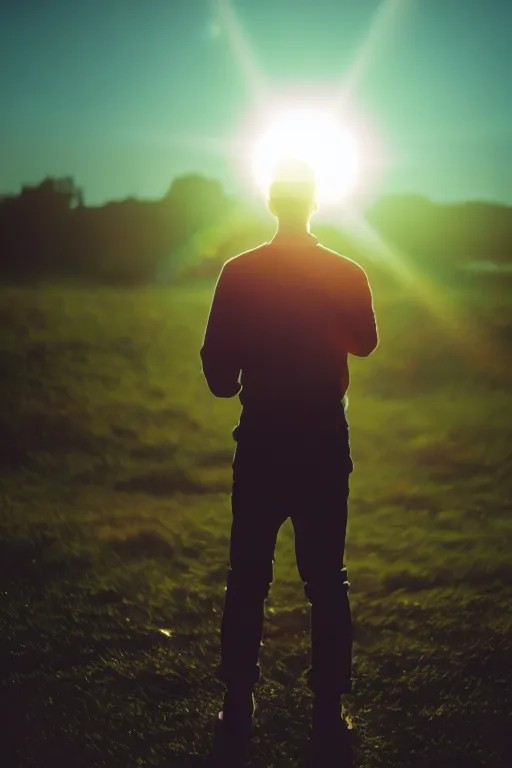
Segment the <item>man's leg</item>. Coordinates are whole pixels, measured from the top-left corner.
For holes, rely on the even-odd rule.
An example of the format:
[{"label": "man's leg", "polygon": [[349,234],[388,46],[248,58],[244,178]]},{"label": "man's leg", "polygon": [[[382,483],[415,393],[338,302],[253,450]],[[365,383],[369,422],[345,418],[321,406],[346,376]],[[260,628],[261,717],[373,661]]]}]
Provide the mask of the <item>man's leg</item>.
[{"label": "man's leg", "polygon": [[222,710],[219,714],[214,741],[214,763],[222,767],[243,765],[247,755],[254,707],[253,686],[259,680],[260,672],[258,658],[262,635],[265,602],[273,576],[273,557],[278,531],[284,519],[278,512],[279,505],[272,493],[272,467],[261,461],[262,452],[246,445],[242,449],[238,445],[233,466],[232,510],[233,514],[230,547],[230,566],[228,574],[225,602],[221,625],[221,659],[220,672],[226,688]]},{"label": "man's leg", "polygon": [[306,595],[311,605],[311,655],[310,686],[314,693],[322,696],[335,698],[351,690],[352,633],[352,622],[349,602],[347,570],[344,566],[344,557],[348,504],[350,466],[329,461],[326,465],[309,465],[308,490],[292,515],[295,535],[295,548],[299,573],[304,583]]},{"label": "man's leg", "polygon": [[309,672],[309,684],[314,694],[312,716],[312,728],[310,746],[310,765],[314,768],[325,768],[342,759],[347,766],[351,764],[350,723],[342,718],[341,695],[351,690],[352,625],[349,601],[347,572],[344,566],[344,556],[350,472],[353,464],[348,460],[332,463],[329,457],[325,463],[313,462],[306,469],[307,489],[291,517],[294,527],[297,564],[311,608],[311,668]]},{"label": "man's leg", "polygon": [[260,672],[258,658],[262,635],[265,599],[268,595],[273,576],[273,558],[278,531],[284,519],[272,494],[272,485],[266,482],[264,461],[259,467],[257,463],[258,452],[243,450],[238,446],[234,464],[234,476],[231,500],[233,516],[230,545],[230,565],[228,573],[225,603],[221,625],[221,677],[230,689],[250,689],[259,680]]}]

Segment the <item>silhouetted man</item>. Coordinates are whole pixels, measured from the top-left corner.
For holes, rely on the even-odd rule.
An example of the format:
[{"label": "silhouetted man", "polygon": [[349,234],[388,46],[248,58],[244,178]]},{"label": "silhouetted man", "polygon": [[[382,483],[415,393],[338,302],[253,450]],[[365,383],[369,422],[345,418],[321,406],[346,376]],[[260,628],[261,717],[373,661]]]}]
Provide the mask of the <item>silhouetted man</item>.
[{"label": "silhouetted man", "polygon": [[265,602],[273,576],[274,550],[279,529],[289,516],[293,524],[297,565],[311,608],[311,665],[308,682],[314,694],[313,735],[329,752],[338,729],[343,729],[340,695],[350,691],[352,638],[347,575],[344,556],[351,459],[344,397],[349,384],[347,353],[365,357],[375,349],[378,339],[371,292],[365,272],[358,264],[320,245],[309,229],[310,218],[316,210],[314,177],[309,167],[291,161],[279,169],[269,191],[269,208],[279,222],[273,241],[229,260],[222,269],[213,298],[201,354],[204,374],[212,394],[225,399],[239,394],[243,412],[232,434],[237,443],[233,461],[232,521],[227,589],[221,627],[221,676],[227,687],[217,729],[233,752],[244,752],[254,708],[253,687],[259,678],[258,654],[261,641]]}]

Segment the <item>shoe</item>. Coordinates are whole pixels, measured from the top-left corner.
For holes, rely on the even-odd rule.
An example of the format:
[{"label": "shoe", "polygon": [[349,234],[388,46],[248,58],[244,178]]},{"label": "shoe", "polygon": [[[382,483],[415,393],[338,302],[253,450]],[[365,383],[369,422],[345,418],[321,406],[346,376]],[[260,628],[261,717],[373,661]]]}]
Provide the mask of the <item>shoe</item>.
[{"label": "shoe", "polygon": [[216,719],[214,730],[213,763],[214,768],[243,768],[246,764],[250,742],[252,720],[255,710],[255,701],[252,690],[238,691],[228,690],[224,697],[223,706]]},{"label": "shoe", "polygon": [[309,748],[309,768],[349,768],[352,764],[352,750],[354,730],[352,722],[348,716],[343,717],[340,696],[328,697],[316,696],[313,704],[311,737]]}]

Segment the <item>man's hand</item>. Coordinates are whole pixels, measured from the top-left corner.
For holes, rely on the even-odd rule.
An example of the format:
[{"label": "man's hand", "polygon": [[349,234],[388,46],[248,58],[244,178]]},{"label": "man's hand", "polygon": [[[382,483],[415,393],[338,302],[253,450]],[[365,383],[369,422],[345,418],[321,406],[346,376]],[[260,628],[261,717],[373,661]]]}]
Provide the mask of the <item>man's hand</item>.
[{"label": "man's hand", "polygon": [[234,285],[232,281],[232,274],[228,261],[222,269],[215,289],[206,329],[204,340],[200,353],[204,375],[211,392],[217,397],[226,398],[233,397],[239,393],[241,386],[239,379],[241,369],[239,357],[239,350],[236,303],[237,297]]},{"label": "man's hand", "polygon": [[359,357],[366,357],[374,351],[378,344],[378,334],[371,291],[366,274],[362,268],[358,267],[351,275],[347,283],[341,314],[343,327],[342,332],[347,352]]}]

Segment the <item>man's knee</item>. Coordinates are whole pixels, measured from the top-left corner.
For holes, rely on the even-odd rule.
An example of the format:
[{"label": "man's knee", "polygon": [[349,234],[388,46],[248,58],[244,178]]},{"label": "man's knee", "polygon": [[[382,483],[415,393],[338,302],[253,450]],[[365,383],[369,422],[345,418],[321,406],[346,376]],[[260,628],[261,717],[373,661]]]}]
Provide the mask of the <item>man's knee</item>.
[{"label": "man's knee", "polygon": [[321,571],[311,577],[304,585],[306,596],[310,604],[333,600],[340,597],[344,598],[348,597],[349,589],[348,572],[346,567],[333,572]]},{"label": "man's knee", "polygon": [[266,567],[248,563],[242,564],[232,565],[228,571],[227,584],[227,592],[233,596],[238,596],[253,597],[261,599],[266,599],[269,593],[271,584],[273,580],[273,563]]}]

